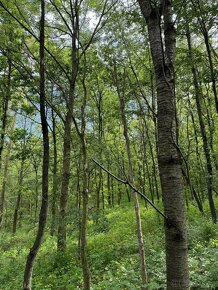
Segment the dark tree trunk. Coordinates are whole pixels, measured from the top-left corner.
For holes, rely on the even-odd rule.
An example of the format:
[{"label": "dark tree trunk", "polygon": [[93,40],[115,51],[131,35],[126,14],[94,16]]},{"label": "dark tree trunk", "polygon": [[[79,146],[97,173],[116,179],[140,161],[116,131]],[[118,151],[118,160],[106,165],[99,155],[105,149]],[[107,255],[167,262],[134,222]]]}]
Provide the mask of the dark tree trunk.
[{"label": "dark tree trunk", "polygon": [[[161,1],[161,7],[154,7],[153,1],[147,0],[138,0],[142,13],[147,23],[150,45],[155,72],[157,85],[157,104],[158,114],[157,118],[158,140],[158,160],[165,215],[168,217],[165,223],[166,268],[167,266],[167,290],[189,290],[188,260],[188,255],[185,219],[185,209],[183,192],[182,171],[182,163],[180,154],[177,143],[177,134],[176,113],[174,87],[175,86],[174,73],[174,65],[176,37],[175,30],[172,18],[172,13],[171,0]],[[161,27],[161,16],[163,16],[164,30],[162,34]]]},{"label": "dark tree trunk", "polygon": [[[96,98],[96,105],[98,113],[98,137],[99,155],[99,160],[102,164],[102,146],[103,128],[102,110],[103,96],[102,92],[100,89],[98,83],[98,90]],[[102,170],[100,167],[99,172],[99,177],[97,189],[96,194],[96,211],[97,217],[96,221],[98,221],[100,206],[100,196],[102,189],[103,179]]]},{"label": "dark tree trunk", "polygon": [[11,90],[11,81],[12,63],[10,57],[8,57],[8,71],[7,82],[7,86],[6,93],[3,99],[3,113],[1,118],[1,122],[2,128],[1,126],[0,143],[0,170],[1,168],[2,156],[2,152],[4,147],[5,137],[5,133],[7,124],[8,114],[8,106],[10,98]]},{"label": "dark tree trunk", "polygon": [[31,290],[32,286],[32,277],[34,262],[41,245],[45,229],[47,217],[48,201],[48,183],[49,161],[49,143],[48,126],[46,118],[45,101],[46,100],[45,95],[45,74],[44,51],[44,39],[45,39],[44,35],[45,15],[45,1],[41,0],[41,10],[40,33],[40,107],[41,125],[43,137],[43,154],[42,177],[42,196],[41,207],[39,217],[39,221],[37,234],[33,245],[29,253],[27,258],[24,276],[23,285],[23,290]]},{"label": "dark tree trunk", "polygon": [[57,149],[56,130],[56,123],[53,108],[52,110],[52,120],[53,128],[52,132],[53,144],[53,184],[52,195],[51,214],[52,214],[51,221],[51,231],[50,229],[51,236],[53,236],[56,230],[56,224],[57,206],[57,189],[58,185],[57,180]]},{"label": "dark tree trunk", "polygon": [[[90,273],[88,261],[87,250],[87,227],[88,209],[88,205],[89,183],[89,173],[87,153],[87,148],[85,132],[86,128],[85,111],[87,99],[87,92],[85,80],[86,74],[86,69],[85,70],[84,68],[83,83],[83,87],[84,91],[83,102],[81,110],[81,114],[82,124],[80,136],[81,146],[83,175],[83,179],[82,200],[82,208],[81,231],[81,244],[80,242],[81,248],[81,258],[83,274],[83,284],[84,290],[90,290]],[[85,63],[85,68],[86,68],[86,59],[84,55]]]}]

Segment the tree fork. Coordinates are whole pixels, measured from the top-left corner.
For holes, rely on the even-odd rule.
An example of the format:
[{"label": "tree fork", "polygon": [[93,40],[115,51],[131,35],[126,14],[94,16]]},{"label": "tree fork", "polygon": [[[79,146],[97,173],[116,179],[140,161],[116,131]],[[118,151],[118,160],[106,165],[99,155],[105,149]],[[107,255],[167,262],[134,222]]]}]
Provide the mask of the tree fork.
[{"label": "tree fork", "polygon": [[[176,33],[172,17],[172,8],[170,0],[161,0],[159,7],[154,7],[152,1],[148,0],[138,0],[139,5],[143,16],[147,24],[151,51],[157,86],[157,106],[158,112],[157,116],[158,144],[158,160],[165,216],[166,214],[168,222],[165,223],[166,266],[167,272],[167,290],[189,290],[189,284],[187,238],[185,220],[185,207],[183,194],[182,173],[182,163],[180,153],[176,145],[178,136],[176,117],[175,94],[174,68],[176,45]],[[162,33],[161,19],[163,22],[163,33]]]}]

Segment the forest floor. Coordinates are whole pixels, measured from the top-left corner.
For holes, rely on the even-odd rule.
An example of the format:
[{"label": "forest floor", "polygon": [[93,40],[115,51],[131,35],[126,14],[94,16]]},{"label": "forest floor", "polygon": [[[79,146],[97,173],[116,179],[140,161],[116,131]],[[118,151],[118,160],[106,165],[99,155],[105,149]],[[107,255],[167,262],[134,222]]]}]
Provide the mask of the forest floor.
[{"label": "forest floor", "polygon": [[[88,243],[92,290],[133,290],[140,289],[139,272],[139,262],[137,246],[136,226],[133,207],[129,204],[107,210],[101,215],[97,224],[93,216],[89,216],[88,231]],[[67,253],[61,256],[56,253],[56,237],[49,236],[49,228],[47,231],[35,265],[33,279],[33,290],[71,290],[82,289],[82,272],[80,262],[78,258],[77,231],[78,224],[75,214],[74,223],[68,225]],[[208,206],[205,204],[205,216],[201,215],[195,206],[190,205],[187,213],[189,249],[189,265],[191,285],[192,289],[218,289],[218,225],[213,225],[210,219]],[[14,236],[9,232],[0,232],[0,290],[17,290],[22,289],[22,282],[26,256],[34,238],[36,227],[28,226],[21,227]],[[165,264],[163,222],[162,218],[151,208],[142,208],[142,220],[145,245],[147,269],[149,282],[148,290],[166,289]],[[218,198],[216,204],[218,208]]]}]

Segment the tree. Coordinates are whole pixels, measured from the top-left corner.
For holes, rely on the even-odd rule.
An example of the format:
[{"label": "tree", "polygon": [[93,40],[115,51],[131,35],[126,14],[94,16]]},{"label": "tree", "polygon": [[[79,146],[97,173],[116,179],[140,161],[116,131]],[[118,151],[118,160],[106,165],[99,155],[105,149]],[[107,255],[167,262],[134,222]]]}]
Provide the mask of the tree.
[{"label": "tree", "polygon": [[42,199],[40,212],[39,217],[39,221],[37,234],[33,245],[29,252],[27,257],[25,270],[23,284],[23,290],[32,290],[32,277],[34,262],[37,254],[41,245],[43,236],[44,234],[47,216],[48,200],[48,182],[49,160],[49,145],[48,126],[46,118],[45,101],[46,103],[45,90],[45,76],[44,49],[45,37],[44,33],[45,19],[45,1],[41,0],[41,9],[40,32],[40,107],[41,125],[43,137],[43,153],[42,176]]},{"label": "tree", "polygon": [[[176,120],[174,67],[176,43],[176,34],[172,16],[172,3],[168,0],[160,1],[157,6],[150,1],[146,1],[138,0],[142,12],[147,24],[150,44],[157,85],[157,105],[158,112],[157,116],[158,124],[158,160],[164,208],[167,219],[165,223],[166,264],[167,268],[167,289],[180,290],[189,289],[188,265],[187,258],[187,242],[185,220],[185,210],[183,194],[182,173],[182,160],[179,148],[177,142],[177,124]],[[163,17],[163,27],[162,29],[161,17]]]},{"label": "tree", "polygon": [[[121,122],[122,122],[124,138],[125,138],[127,158],[128,162],[128,177],[129,181],[133,186],[134,184],[134,178],[132,158],[128,128],[127,120],[125,112],[125,96],[126,76],[126,72],[124,68],[124,72],[122,75],[123,80],[122,87],[120,87],[118,76],[117,67],[116,61],[114,61],[114,80],[117,91],[118,96],[119,98],[120,106]],[[140,259],[141,277],[142,283],[143,286],[141,288],[142,290],[146,289],[147,281],[147,275],[145,259],[145,253],[143,235],[142,230],[140,210],[138,198],[138,194],[133,189],[132,192],[134,196],[134,205],[137,227],[138,243],[139,247]]]},{"label": "tree", "polygon": [[212,163],[209,146],[208,144],[208,140],[205,128],[202,111],[201,104],[201,97],[202,95],[197,76],[197,71],[195,66],[193,57],[192,46],[191,37],[188,24],[187,25],[187,38],[191,68],[193,76],[193,83],[195,90],[195,97],[198,115],[200,127],[201,134],[203,142],[204,153],[206,161],[207,172],[207,176],[206,180],[207,184],[208,198],[210,206],[211,216],[214,223],[218,222],[217,221],[216,211],[213,198],[213,170]]}]

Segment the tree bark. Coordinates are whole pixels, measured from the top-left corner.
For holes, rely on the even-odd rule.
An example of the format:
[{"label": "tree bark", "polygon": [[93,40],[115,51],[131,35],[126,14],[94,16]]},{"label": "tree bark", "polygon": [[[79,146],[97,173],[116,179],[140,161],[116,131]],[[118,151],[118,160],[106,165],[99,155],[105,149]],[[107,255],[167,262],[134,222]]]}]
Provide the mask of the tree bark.
[{"label": "tree bark", "polygon": [[28,254],[25,268],[23,284],[23,290],[32,290],[32,277],[34,262],[37,254],[41,245],[45,229],[47,217],[48,201],[48,183],[49,161],[49,143],[48,126],[46,118],[45,101],[46,101],[45,94],[45,74],[44,51],[44,42],[45,36],[44,37],[45,16],[45,1],[41,0],[41,9],[40,32],[40,109],[41,125],[43,137],[43,153],[42,176],[42,199],[40,212],[39,217],[39,221],[37,234],[33,245]]},{"label": "tree bark", "polygon": [[[185,209],[183,193],[182,170],[182,162],[177,143],[176,113],[174,87],[175,86],[174,73],[174,66],[176,39],[176,35],[172,17],[172,13],[171,0],[161,1],[160,7],[154,7],[153,1],[148,1],[138,0],[142,13],[147,23],[149,38],[157,85],[157,104],[158,114],[157,118],[158,126],[158,160],[165,215],[168,217],[165,226],[166,267],[167,271],[167,290],[188,290],[189,286],[188,263],[187,258],[188,254],[185,219]],[[164,28],[163,35],[161,29],[161,16],[163,16]]]}]

